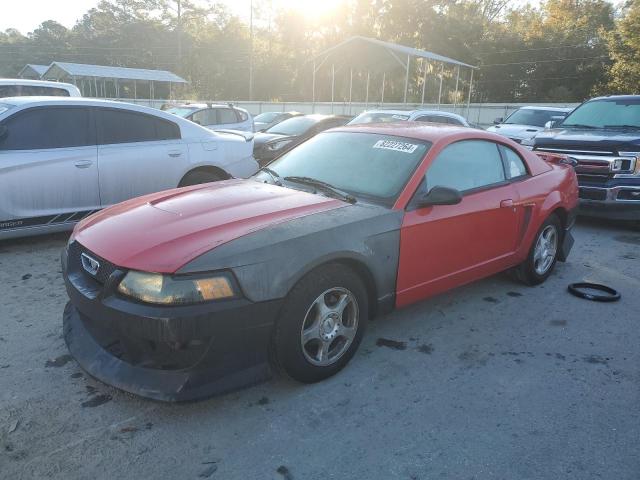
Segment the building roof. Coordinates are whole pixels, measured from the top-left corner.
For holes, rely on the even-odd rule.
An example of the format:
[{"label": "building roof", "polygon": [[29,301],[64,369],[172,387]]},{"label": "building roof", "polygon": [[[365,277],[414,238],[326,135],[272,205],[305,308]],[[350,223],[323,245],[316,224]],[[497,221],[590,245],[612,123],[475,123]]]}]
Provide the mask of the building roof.
[{"label": "building roof", "polygon": [[312,60],[324,62],[329,59],[351,63],[366,62],[380,70],[392,66],[406,68],[406,59],[407,55],[459,66],[471,68],[477,68],[473,66],[454,59],[431,52],[363,36],[354,36],[316,55]]},{"label": "building roof", "polygon": [[18,75],[21,76],[28,70],[32,70],[36,75],[41,76],[45,73],[49,66],[45,65],[31,64],[27,64],[21,70]]},{"label": "building roof", "polygon": [[59,78],[61,73],[74,77],[97,78],[106,78],[128,80],[155,81],[159,82],[188,83],[185,79],[169,71],[107,66],[59,62],[53,62],[47,69],[42,78]]}]

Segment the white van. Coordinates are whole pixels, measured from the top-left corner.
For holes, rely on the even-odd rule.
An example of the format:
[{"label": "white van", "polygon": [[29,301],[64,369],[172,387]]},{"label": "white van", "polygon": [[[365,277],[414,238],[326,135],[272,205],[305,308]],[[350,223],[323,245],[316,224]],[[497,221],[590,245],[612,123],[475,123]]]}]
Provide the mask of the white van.
[{"label": "white van", "polygon": [[46,96],[69,97],[82,97],[81,92],[77,87],[71,84],[59,82],[37,80],[19,79],[0,79],[0,98],[26,96]]}]

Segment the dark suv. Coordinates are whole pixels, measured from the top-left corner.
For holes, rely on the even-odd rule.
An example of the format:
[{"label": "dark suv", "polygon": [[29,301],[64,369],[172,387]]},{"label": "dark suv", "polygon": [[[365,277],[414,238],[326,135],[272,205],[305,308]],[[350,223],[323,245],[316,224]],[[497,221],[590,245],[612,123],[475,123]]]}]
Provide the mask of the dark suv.
[{"label": "dark suv", "polygon": [[625,95],[595,98],[584,102],[559,123],[548,130],[537,135],[531,142],[534,150],[565,154],[574,160],[580,188],[580,213],[584,215],[636,221],[640,221],[640,96]]}]

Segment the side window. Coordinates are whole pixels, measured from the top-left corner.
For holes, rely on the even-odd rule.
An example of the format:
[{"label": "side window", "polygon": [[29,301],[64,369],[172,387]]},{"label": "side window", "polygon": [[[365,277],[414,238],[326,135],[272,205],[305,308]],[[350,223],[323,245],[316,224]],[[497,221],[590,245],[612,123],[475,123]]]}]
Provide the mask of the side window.
[{"label": "side window", "polygon": [[426,174],[427,187],[429,190],[435,186],[443,186],[453,188],[462,192],[499,183],[506,180],[503,163],[496,143],[482,140],[468,140],[454,143],[446,147],[438,156],[429,168]]},{"label": "side window", "polygon": [[225,108],[219,108],[215,110],[217,110],[218,118],[218,124],[225,124],[235,123],[239,122],[233,109]]},{"label": "side window", "polygon": [[215,111],[211,109],[203,109],[192,114],[191,119],[194,122],[199,124],[203,126],[212,125],[216,124],[217,122]]},{"label": "side window", "polygon": [[505,159],[507,175],[511,179],[522,177],[528,175],[528,172],[524,163],[520,156],[514,151],[511,148],[501,145],[500,148]]},{"label": "side window", "polygon": [[235,109],[234,112],[236,113],[238,120],[236,121],[242,122],[246,121],[249,117],[248,118],[248,114],[243,111]]},{"label": "side window", "polygon": [[130,111],[111,109],[99,109],[101,121],[101,138],[99,139],[101,144],[110,144],[131,143],[153,141],[180,138],[180,132],[178,127],[171,122],[149,115]]},{"label": "side window", "polygon": [[164,140],[181,139],[181,134],[180,129],[178,125],[171,121],[158,118],[156,121],[156,140]]},{"label": "side window", "polygon": [[449,117],[440,115],[424,115],[415,119],[416,121],[423,122],[438,123],[445,124],[458,124]]},{"label": "side window", "polygon": [[66,90],[61,88],[40,86],[24,85],[26,86],[22,86],[22,90],[21,95],[24,96],[69,96],[69,92]]},{"label": "side window", "polygon": [[94,131],[91,125],[90,110],[86,108],[64,107],[49,107],[47,108],[35,108],[20,112],[9,118],[4,123],[7,127],[7,133],[0,142],[0,150],[25,150],[62,148],[95,145]]}]

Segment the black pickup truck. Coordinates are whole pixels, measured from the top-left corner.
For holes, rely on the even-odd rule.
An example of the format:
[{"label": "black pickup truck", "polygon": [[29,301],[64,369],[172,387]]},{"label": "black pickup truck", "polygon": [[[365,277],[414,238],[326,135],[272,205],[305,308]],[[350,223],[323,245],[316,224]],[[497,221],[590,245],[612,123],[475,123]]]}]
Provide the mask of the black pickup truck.
[{"label": "black pickup truck", "polygon": [[583,103],[557,124],[551,124],[549,130],[544,131],[528,142],[534,150],[564,154],[573,159],[579,183],[580,211],[582,215],[603,217],[612,219],[640,221],[640,96],[625,95],[594,98]]}]

